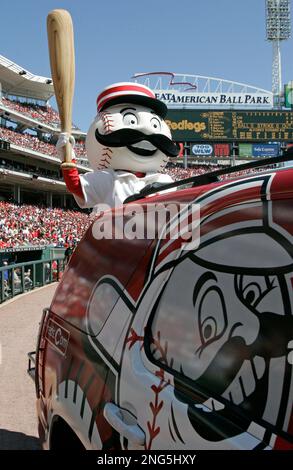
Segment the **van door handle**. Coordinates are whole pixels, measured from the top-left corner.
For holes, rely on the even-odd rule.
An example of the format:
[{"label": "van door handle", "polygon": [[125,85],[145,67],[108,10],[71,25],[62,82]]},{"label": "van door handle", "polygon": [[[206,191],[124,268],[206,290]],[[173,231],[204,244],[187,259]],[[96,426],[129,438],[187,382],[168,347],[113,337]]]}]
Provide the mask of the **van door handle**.
[{"label": "van door handle", "polygon": [[138,446],[143,446],[145,442],[145,435],[141,428],[136,424],[128,424],[124,421],[123,414],[122,410],[117,406],[113,403],[107,403],[104,408],[103,414],[108,423],[120,434],[134,444]]}]

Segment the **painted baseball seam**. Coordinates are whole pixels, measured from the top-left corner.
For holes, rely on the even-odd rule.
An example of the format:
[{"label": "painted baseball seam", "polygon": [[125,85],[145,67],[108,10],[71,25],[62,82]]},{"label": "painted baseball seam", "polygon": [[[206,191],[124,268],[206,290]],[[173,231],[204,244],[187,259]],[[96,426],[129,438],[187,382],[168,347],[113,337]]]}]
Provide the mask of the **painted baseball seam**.
[{"label": "painted baseball seam", "polygon": [[[162,391],[170,384],[170,380],[166,381],[164,374],[164,370],[161,368],[154,374],[161,379],[158,385],[154,384],[151,387],[151,388],[155,395],[153,400],[149,404],[151,411],[152,416],[152,420],[147,422],[147,426],[149,433],[149,442],[145,444],[145,449],[150,450],[152,446],[153,441],[157,436],[160,432],[160,426],[157,426],[157,418],[159,414],[162,409],[164,404],[163,400],[159,401],[159,396]],[[161,336],[160,331],[157,334],[157,338],[152,338],[152,342],[155,347],[153,351],[153,354],[158,351],[160,354],[160,361],[169,366],[172,367],[173,363],[173,359],[172,358],[169,363],[167,357],[168,347],[167,340],[164,346],[162,346],[161,341]],[[130,334],[126,341],[128,345],[129,351],[137,342],[141,342],[140,351],[143,346],[144,337],[137,334],[133,328],[130,329]]]},{"label": "painted baseball seam", "polygon": [[101,118],[103,123],[104,129],[105,134],[107,134],[111,132],[113,128],[113,121],[112,116],[110,113],[106,112],[101,112],[100,115]]},{"label": "painted baseball seam", "polygon": [[[109,168],[111,161],[113,151],[111,148],[107,147],[103,147],[102,150],[102,157],[103,157],[98,164],[97,169],[101,170]],[[110,133],[112,131],[113,127],[113,122],[112,115],[109,113],[104,111],[99,113],[99,116],[103,124],[103,130],[105,134],[105,135]]]},{"label": "painted baseball seam", "polygon": [[103,157],[100,161],[99,165],[98,166],[98,170],[107,168],[110,166],[113,150],[108,147],[103,147],[102,152],[102,157]]}]

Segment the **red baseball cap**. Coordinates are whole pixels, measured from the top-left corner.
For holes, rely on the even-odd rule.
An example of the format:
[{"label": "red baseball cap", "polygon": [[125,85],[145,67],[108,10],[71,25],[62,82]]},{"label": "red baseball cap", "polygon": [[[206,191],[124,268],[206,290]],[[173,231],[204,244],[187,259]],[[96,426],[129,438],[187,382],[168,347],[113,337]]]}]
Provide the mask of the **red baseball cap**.
[{"label": "red baseball cap", "polygon": [[97,97],[97,108],[99,112],[113,105],[123,103],[140,104],[150,108],[163,118],[166,116],[168,110],[166,105],[161,101],[156,98],[153,91],[144,85],[132,82],[119,82],[111,85],[105,88]]}]

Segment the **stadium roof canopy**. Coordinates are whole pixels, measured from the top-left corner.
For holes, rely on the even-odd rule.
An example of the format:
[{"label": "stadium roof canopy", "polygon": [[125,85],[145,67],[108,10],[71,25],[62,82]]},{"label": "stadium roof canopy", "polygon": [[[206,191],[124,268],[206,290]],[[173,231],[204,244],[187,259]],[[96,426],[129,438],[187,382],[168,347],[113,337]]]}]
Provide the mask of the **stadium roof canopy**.
[{"label": "stadium roof canopy", "polygon": [[54,90],[51,78],[44,77],[35,75],[1,55],[0,56],[0,82],[2,87],[2,91],[10,95],[17,96],[39,100],[48,101],[54,94]]}]

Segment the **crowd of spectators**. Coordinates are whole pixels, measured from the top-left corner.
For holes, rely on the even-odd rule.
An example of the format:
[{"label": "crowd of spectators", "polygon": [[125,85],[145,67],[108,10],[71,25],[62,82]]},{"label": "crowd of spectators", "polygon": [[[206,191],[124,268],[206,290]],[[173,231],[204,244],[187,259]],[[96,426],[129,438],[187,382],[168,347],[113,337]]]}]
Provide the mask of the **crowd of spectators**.
[{"label": "crowd of spectators", "polygon": [[[38,152],[55,157],[57,156],[56,146],[48,142],[39,139],[38,137],[27,132],[18,132],[14,127],[0,127],[0,138],[18,146],[31,149]],[[170,175],[175,180],[184,179],[189,177],[201,175],[207,172],[218,170],[225,167],[217,164],[201,164],[190,166],[187,169],[180,165],[172,164],[165,168],[164,172]],[[83,141],[76,141],[74,149],[77,161],[80,165],[88,166],[88,162],[86,158],[86,153],[85,146]],[[233,177],[240,176],[252,172],[252,170],[233,173]],[[221,176],[221,179],[231,178],[231,174],[226,176]],[[255,171],[259,171],[257,168]]]},{"label": "crowd of spectators", "polygon": [[60,121],[58,112],[48,105],[46,106],[42,106],[37,104],[31,103],[21,102],[16,100],[12,100],[2,97],[2,102],[4,106],[17,112],[25,115],[39,121],[55,127],[60,127]]},{"label": "crowd of spectators", "polygon": [[0,249],[28,246],[41,246],[52,245],[62,247],[77,243],[83,235],[89,224],[89,216],[84,213],[56,208],[47,208],[29,205],[18,205],[8,202],[0,201]]},{"label": "crowd of spectators", "polygon": [[[0,201],[0,249],[35,245],[42,246],[51,245],[63,247],[77,243],[83,235],[89,224],[89,217],[87,214],[75,211],[69,211],[59,208],[48,208],[29,205],[18,205],[8,202]],[[223,167],[216,165],[199,165],[185,169],[182,167],[174,165],[166,168],[165,172],[169,174],[176,180],[182,179],[193,176],[202,175],[208,171],[212,171]],[[237,172],[231,175],[225,175],[219,178],[224,179],[245,175],[253,170],[247,170],[243,172]],[[252,171],[255,172],[259,171],[259,168]]]},{"label": "crowd of spectators", "polygon": [[198,176],[211,171],[214,171],[221,168],[223,168],[218,165],[196,165],[192,167],[189,167],[185,169],[182,165],[176,165],[172,164],[174,165],[169,165],[165,168],[164,173],[166,173],[170,175],[175,181],[187,178],[194,176]]},{"label": "crowd of spectators", "polygon": [[[168,174],[176,181],[187,178],[195,176],[199,176],[206,173],[226,168],[224,166],[215,164],[211,165],[207,164],[200,164],[189,167],[185,169],[182,165],[176,165],[172,165],[165,168],[164,172]],[[267,166],[253,169],[249,169],[235,172],[230,174],[218,176],[220,180],[224,180],[244,176],[251,173],[255,173],[266,170],[274,166]]]},{"label": "crowd of spectators", "polygon": [[[39,139],[38,137],[27,132],[18,132],[12,127],[0,127],[0,138],[4,140],[8,141],[12,144],[25,148],[28,148],[46,155],[57,157],[56,146],[52,144]],[[84,143],[80,141],[78,141],[75,147],[75,151],[77,158],[77,162],[81,162],[85,160],[86,154]]]},{"label": "crowd of spectators", "polygon": [[39,139],[38,137],[26,132],[22,133],[23,132],[18,132],[12,128],[0,127],[0,138],[1,138],[13,144],[24,148],[28,148],[35,151],[48,155],[53,156],[57,155],[55,146]]}]

